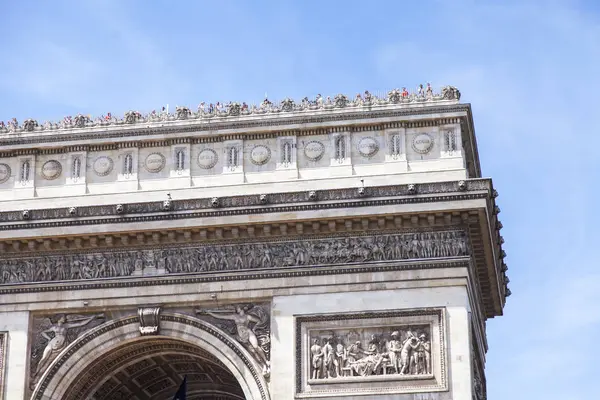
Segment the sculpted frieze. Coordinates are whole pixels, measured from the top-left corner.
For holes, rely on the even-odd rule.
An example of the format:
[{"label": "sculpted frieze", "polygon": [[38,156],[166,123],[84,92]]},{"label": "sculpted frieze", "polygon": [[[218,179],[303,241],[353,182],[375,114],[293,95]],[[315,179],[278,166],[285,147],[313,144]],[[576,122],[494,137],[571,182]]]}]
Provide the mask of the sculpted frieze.
[{"label": "sculpted frieze", "polygon": [[296,331],[297,395],[342,395],[351,393],[358,395],[392,393],[402,393],[444,390],[447,386],[446,365],[446,345],[444,333],[444,309],[416,309],[415,310],[379,311],[346,314],[301,316],[297,317]]},{"label": "sculpted frieze", "polygon": [[431,375],[431,357],[430,328],[426,325],[417,325],[402,327],[389,327],[340,330],[334,331],[322,330],[310,332],[312,346],[310,348],[311,370],[309,380],[330,379],[361,376],[363,377],[394,374],[403,375]]},{"label": "sculpted frieze", "polygon": [[270,372],[270,308],[268,304],[240,304],[236,305],[212,309],[196,309],[195,311],[198,317],[209,322],[223,330],[244,346],[250,353],[258,364],[262,367],[263,375],[268,376]]},{"label": "sculpted frieze", "polygon": [[241,270],[270,269],[299,266],[339,265],[343,264],[376,262],[396,260],[423,259],[467,256],[469,252],[467,237],[463,231],[448,231],[422,232],[295,240],[261,243],[235,243],[127,251],[101,252],[78,254],[0,259],[0,284],[73,280],[87,280],[111,277],[150,275],[170,273],[194,273]]}]

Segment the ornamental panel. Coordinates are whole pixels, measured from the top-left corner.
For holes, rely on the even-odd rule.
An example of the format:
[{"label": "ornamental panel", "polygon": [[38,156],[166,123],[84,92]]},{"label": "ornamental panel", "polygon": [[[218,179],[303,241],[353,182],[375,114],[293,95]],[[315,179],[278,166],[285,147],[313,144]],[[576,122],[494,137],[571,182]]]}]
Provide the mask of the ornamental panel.
[{"label": "ornamental panel", "polygon": [[394,394],[444,391],[448,390],[445,327],[445,314],[443,309],[427,309],[354,313],[346,314],[302,316],[296,319],[296,391],[298,397],[313,397]]}]

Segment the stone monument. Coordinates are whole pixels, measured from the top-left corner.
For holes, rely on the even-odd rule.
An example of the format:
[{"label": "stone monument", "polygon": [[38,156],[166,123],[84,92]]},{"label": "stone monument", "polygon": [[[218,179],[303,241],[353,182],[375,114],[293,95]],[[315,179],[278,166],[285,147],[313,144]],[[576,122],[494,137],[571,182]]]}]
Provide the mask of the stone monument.
[{"label": "stone monument", "polygon": [[0,128],[0,400],[170,399],[186,377],[189,399],[261,400],[328,399],[485,400],[486,319],[500,316],[509,292],[495,190],[490,179],[482,177],[470,104],[460,103],[460,92],[450,85],[437,92],[422,84],[414,94],[397,88],[386,94],[332,95],[278,103],[265,99],[260,105],[203,103],[197,108],[177,107],[175,113],[127,111],[123,116],[67,117],[61,122],[11,121]]}]

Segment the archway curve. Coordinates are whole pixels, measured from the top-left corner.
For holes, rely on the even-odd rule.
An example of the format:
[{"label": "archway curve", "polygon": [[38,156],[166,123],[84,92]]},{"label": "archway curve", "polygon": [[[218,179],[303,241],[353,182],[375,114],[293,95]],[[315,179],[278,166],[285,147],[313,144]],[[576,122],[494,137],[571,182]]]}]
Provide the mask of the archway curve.
[{"label": "archway curve", "polygon": [[[105,357],[123,347],[140,340],[139,323],[137,316],[131,316],[105,323],[87,332],[68,346],[51,364],[40,380],[33,393],[31,399],[36,400],[64,399],[76,384],[78,377],[83,376],[98,358]],[[189,346],[193,346],[214,359],[219,360],[236,379],[247,400],[269,400],[268,386],[257,365],[246,349],[223,331],[206,322],[187,315],[175,313],[163,313],[160,317],[160,335],[151,337],[157,339],[172,339]]]}]

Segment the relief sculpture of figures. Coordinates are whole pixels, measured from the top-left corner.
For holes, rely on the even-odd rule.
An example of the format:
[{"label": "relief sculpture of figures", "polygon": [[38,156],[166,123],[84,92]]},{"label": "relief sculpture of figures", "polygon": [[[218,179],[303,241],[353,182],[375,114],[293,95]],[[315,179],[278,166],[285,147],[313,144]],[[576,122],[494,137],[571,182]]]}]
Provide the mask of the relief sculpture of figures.
[{"label": "relief sculpture of figures", "polygon": [[[78,315],[67,315],[62,314],[47,318],[43,318],[36,323],[37,329],[37,335],[33,338],[34,342],[32,350],[32,369],[31,373],[32,385],[35,385],[41,376],[58,354],[70,344],[79,334],[88,329],[93,327],[89,325],[99,325],[105,318],[104,314],[98,314],[86,316]],[[96,324],[92,324],[95,320]]]},{"label": "relief sculpture of figures", "polygon": [[178,248],[63,255],[36,257],[23,257],[8,259],[0,259],[0,284],[90,279],[162,273],[195,273],[234,270],[279,268],[296,266],[331,265],[398,260],[467,256],[469,252],[466,234],[461,231],[442,231],[438,232],[426,232],[316,239],[300,241],[284,241],[280,242],[212,245]]},{"label": "relief sculpture of figures", "polygon": [[[401,329],[397,329],[390,333],[385,332],[386,328],[370,330],[366,329],[360,333],[353,331],[347,333],[337,332],[333,335],[330,331],[311,333],[310,362],[309,380],[376,376],[381,375],[432,375],[431,345],[427,338],[429,329],[426,325]],[[419,331],[418,335],[413,334],[415,330]]]},{"label": "relief sculpture of figures", "polygon": [[[253,356],[256,361],[262,366],[264,376],[268,376],[270,372],[270,362],[269,358],[270,348],[270,330],[269,325],[270,317],[267,311],[261,305],[235,305],[233,309],[227,308],[212,310],[197,309],[195,312],[201,316],[207,316],[212,317],[214,324],[235,336],[236,340],[242,344]],[[226,321],[231,323],[225,325],[218,321]]]}]

